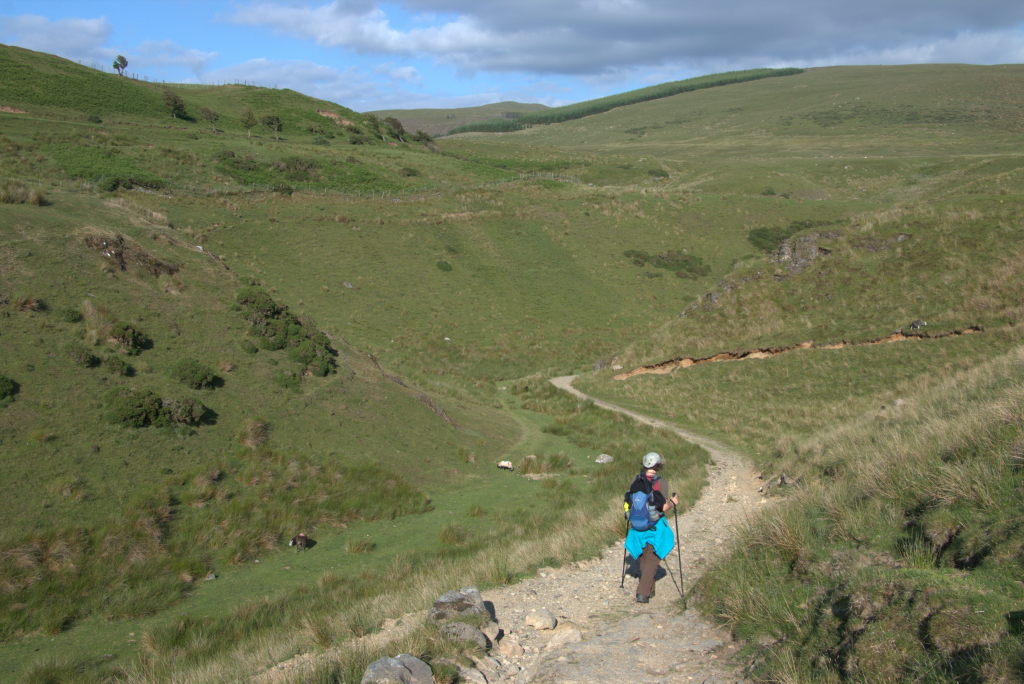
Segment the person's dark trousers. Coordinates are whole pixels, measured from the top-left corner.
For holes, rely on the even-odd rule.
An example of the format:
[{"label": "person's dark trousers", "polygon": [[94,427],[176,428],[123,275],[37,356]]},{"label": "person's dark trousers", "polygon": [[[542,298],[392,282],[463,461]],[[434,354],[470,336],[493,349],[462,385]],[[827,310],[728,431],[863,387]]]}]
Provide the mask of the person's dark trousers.
[{"label": "person's dark trousers", "polygon": [[639,559],[640,573],[640,578],[637,590],[637,596],[649,597],[654,593],[655,578],[659,565],[660,560],[656,554],[653,546],[647,543]]}]

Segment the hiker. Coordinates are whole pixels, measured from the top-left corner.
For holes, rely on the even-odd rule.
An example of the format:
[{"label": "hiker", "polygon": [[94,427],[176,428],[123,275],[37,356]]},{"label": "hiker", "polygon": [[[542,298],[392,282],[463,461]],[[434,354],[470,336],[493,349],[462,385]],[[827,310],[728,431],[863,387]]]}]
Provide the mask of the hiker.
[{"label": "hiker", "polygon": [[671,497],[666,497],[667,485],[659,475],[664,460],[657,452],[650,452],[643,457],[643,469],[633,481],[625,497],[625,506],[630,524],[625,541],[625,551],[639,562],[640,574],[635,600],[640,603],[647,603],[655,592],[655,578],[661,559],[667,557],[674,547],[675,537],[664,515],[668,511],[678,505],[678,497],[674,492]]}]

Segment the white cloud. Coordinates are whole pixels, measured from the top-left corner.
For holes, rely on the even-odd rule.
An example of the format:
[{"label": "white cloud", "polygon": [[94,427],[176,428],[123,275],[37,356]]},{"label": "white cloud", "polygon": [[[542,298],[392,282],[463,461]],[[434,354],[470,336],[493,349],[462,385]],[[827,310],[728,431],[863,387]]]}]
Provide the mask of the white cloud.
[{"label": "white cloud", "polygon": [[422,82],[421,74],[417,68],[412,66],[395,66],[390,63],[384,63],[377,65],[374,69],[375,73],[382,75],[392,80],[417,84]]},{"label": "white cloud", "polygon": [[53,21],[41,16],[33,15],[20,15],[11,17],[3,17],[2,30],[4,41],[32,50],[54,54],[73,60],[88,63],[99,63],[105,65],[116,56],[116,51],[106,46],[112,31],[112,25],[106,18],[86,19],[65,19]]},{"label": "white cloud", "polygon": [[[243,6],[232,18],[238,23],[271,26],[274,30],[322,45],[364,53],[428,57],[467,71],[506,71],[590,75],[642,68],[681,66],[705,74],[711,64],[730,64],[734,68],[785,64],[838,63],[871,56],[880,63],[941,60],[949,54],[961,61],[984,63],[1018,61],[1024,45],[1024,4],[1016,0],[988,0],[979,3],[954,0],[865,0],[823,3],[818,0],[789,0],[784,4],[752,0],[687,0],[585,0],[493,2],[474,0],[405,0],[388,6],[367,0],[304,3],[267,0]],[[396,28],[405,19],[413,28]]]},{"label": "white cloud", "polygon": [[195,49],[184,48],[168,40],[161,41],[146,41],[140,44],[137,49],[133,51],[133,60],[139,68],[154,67],[168,67],[182,66],[187,68],[198,78],[205,72],[210,62],[217,56],[217,52],[207,52]]}]

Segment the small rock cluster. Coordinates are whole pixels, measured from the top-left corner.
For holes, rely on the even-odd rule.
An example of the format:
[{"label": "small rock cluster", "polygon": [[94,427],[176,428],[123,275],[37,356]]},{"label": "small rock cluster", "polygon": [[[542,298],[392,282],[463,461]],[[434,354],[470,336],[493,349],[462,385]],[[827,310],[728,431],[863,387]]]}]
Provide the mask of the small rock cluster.
[{"label": "small rock cluster", "polygon": [[[459,681],[475,684],[492,684],[496,682],[527,681],[522,667],[514,662],[523,657],[525,650],[517,635],[505,633],[475,586],[446,592],[435,601],[428,614],[430,620],[440,623],[439,632],[446,639],[465,643],[470,647],[465,654],[474,666],[452,661],[443,661],[458,670]],[[430,684],[434,681],[430,665],[410,654],[400,654],[394,657],[382,658],[370,664],[361,680],[361,684]],[[568,621],[561,622],[545,607],[530,610],[522,621],[522,625],[534,631],[544,631],[550,634],[546,649],[554,649],[582,641],[582,633],[579,627]],[[479,622],[482,618],[488,619],[480,629],[470,622]]]}]

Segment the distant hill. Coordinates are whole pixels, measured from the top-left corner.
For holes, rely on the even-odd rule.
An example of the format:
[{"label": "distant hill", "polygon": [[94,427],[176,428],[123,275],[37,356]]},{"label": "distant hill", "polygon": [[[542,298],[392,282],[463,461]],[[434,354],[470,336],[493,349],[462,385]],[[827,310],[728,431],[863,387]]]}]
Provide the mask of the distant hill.
[{"label": "distant hill", "polygon": [[673,81],[538,112],[527,113],[514,119],[502,118],[472,123],[450,130],[450,134],[469,132],[508,132],[522,129],[533,125],[559,123],[574,120],[649,101],[667,98],[684,93],[784,76],[791,76],[803,73],[802,69],[794,68],[770,69],[765,68],[714,74],[677,81]]},{"label": "distant hill", "polygon": [[547,106],[539,104],[530,104],[508,101],[475,107],[443,109],[396,109],[367,112],[380,118],[393,117],[399,120],[408,132],[422,131],[434,137],[444,135],[453,129],[462,126],[497,119],[513,121],[525,114],[541,112],[548,110]]}]

